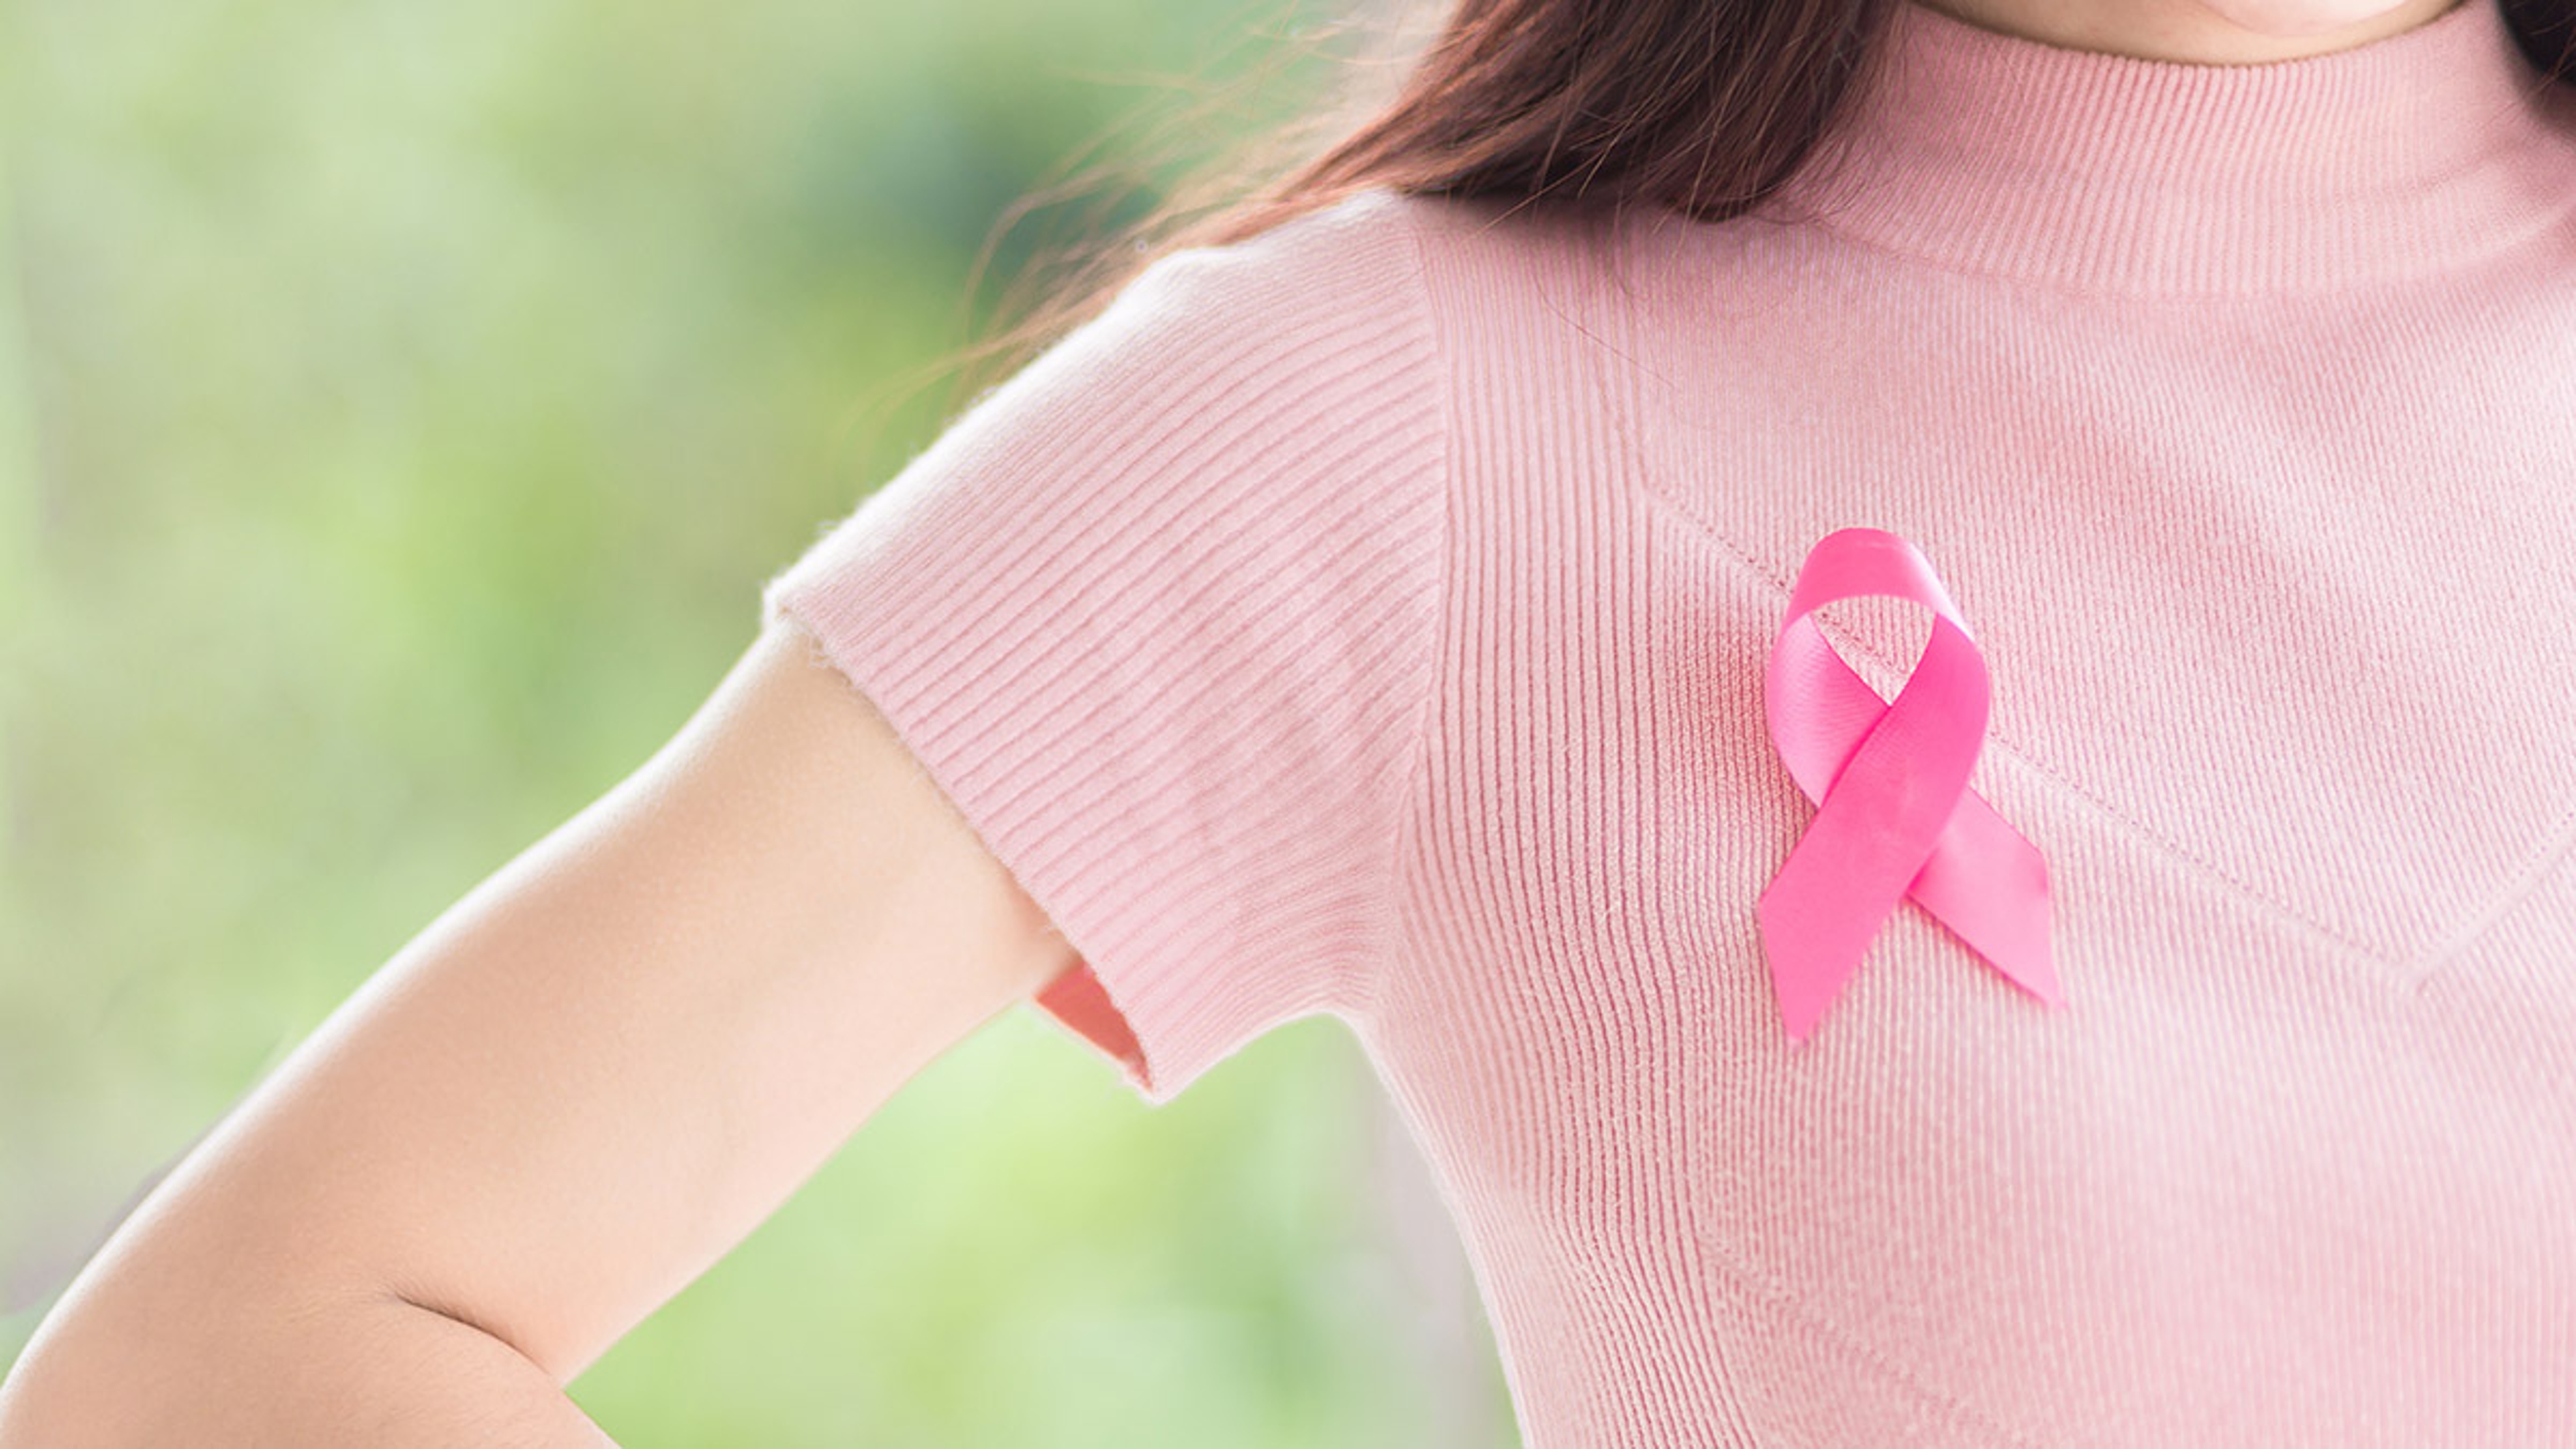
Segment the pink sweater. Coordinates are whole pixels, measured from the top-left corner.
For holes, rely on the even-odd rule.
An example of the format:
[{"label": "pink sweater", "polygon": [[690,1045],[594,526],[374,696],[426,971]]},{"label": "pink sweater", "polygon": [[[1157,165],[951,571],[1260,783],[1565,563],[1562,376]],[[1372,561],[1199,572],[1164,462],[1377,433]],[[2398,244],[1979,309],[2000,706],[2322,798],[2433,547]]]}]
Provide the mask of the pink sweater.
[{"label": "pink sweater", "polygon": [[[1892,86],[1862,99],[1840,167],[1812,166],[1770,214],[1717,225],[1641,218],[1607,239],[1525,209],[1369,192],[1240,245],[1175,254],[965,415],[765,590],[824,641],[1086,959],[1038,999],[1160,1104],[1269,1027],[1322,1012],[1349,1024],[1412,1128],[1458,1219],[1531,1447],[2576,1444],[2576,105],[2516,52],[2494,0],[2359,48],[2264,66],[2192,66],[2056,48],[1909,7]],[[1900,534],[1936,569],[1992,673],[1991,719],[1969,786],[2046,857],[2065,1005],[2045,1006],[1903,901],[1806,1042],[1782,1030],[1755,904],[1815,815],[1765,729],[1763,669],[1794,578],[1817,539],[1857,524]],[[1827,607],[1827,637],[1884,698],[1900,690],[1932,620],[1918,605],[1872,598]]]}]

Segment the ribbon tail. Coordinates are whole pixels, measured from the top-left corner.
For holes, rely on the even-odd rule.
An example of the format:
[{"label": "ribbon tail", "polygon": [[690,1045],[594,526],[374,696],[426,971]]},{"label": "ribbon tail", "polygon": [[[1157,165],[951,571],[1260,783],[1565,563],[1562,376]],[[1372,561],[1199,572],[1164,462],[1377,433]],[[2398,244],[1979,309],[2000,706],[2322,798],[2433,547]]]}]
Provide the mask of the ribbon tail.
[{"label": "ribbon tail", "polygon": [[2051,946],[2053,905],[2046,861],[2040,851],[1976,793],[1968,792],[1962,799],[1908,893],[2010,982],[2051,1007],[2066,1005]]},{"label": "ribbon tail", "polygon": [[1758,901],[1757,911],[1766,959],[1784,1026],[1793,1040],[1803,1040],[1835,999],[1930,857],[1919,836],[1912,844],[1869,811],[1877,804],[1861,790],[1830,796]]},{"label": "ribbon tail", "polygon": [[1792,859],[1761,896],[1757,908],[1763,947],[1783,1027],[1794,1042],[1804,1042],[1854,971],[1878,925],[1814,888],[1816,881],[1800,879]]}]

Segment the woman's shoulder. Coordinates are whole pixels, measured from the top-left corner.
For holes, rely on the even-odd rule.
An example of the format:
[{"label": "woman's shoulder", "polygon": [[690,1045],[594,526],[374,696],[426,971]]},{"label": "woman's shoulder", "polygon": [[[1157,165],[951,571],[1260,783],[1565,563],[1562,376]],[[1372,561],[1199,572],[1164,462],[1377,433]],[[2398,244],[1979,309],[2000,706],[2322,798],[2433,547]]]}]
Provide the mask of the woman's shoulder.
[{"label": "woman's shoulder", "polygon": [[1410,190],[1388,181],[1368,186],[1298,212],[1231,246],[1198,250],[1239,255],[1244,264],[1327,279],[1373,265],[1401,270],[1403,264],[1460,279],[1481,273],[1503,281],[1515,273],[1557,273],[1584,262],[1599,262],[1621,229],[1599,215],[1522,198]]}]

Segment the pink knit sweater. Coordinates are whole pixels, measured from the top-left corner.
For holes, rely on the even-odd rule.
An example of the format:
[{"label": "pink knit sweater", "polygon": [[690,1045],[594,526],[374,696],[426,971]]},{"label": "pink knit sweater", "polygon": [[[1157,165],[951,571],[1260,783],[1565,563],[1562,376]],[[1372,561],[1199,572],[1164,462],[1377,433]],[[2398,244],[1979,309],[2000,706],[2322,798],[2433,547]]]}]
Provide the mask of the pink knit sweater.
[{"label": "pink knit sweater", "polygon": [[[1457,1214],[1530,1446],[2576,1445],[2576,107],[2515,50],[2494,0],[2468,0],[2427,24],[2355,49],[2262,66],[2192,66],[2056,48],[1908,7],[1890,82],[1766,213],[1721,224],[1640,218],[1606,238],[1526,208],[1369,192],[1239,245],[1178,253],[966,414],[764,591],[815,631],[1087,961],[1038,999],[1159,1104],[1267,1028],[1322,1012],[1351,1026]],[[1815,815],[1765,730],[1764,663],[1807,550],[1853,524],[1900,534],[1938,571],[1992,673],[1991,720],[1969,786],[2046,856],[2065,1005],[2046,1007],[1904,901],[1805,1043],[1782,1030],[1755,904]],[[1932,616],[1877,598],[1827,607],[1826,635],[1884,698],[1902,688]]]}]

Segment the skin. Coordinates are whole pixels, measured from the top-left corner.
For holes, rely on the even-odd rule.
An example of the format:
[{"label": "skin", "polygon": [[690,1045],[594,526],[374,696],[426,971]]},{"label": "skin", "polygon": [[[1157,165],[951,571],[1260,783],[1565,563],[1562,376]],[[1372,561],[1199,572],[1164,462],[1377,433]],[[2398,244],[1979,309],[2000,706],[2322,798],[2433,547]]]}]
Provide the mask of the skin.
[{"label": "skin", "polygon": [[2495,0],[2072,0],[1911,0],[1930,9],[1984,28],[2067,48],[2183,63],[2237,65],[2292,59],[2344,50],[2407,31],[2464,3],[2491,3]]},{"label": "skin", "polygon": [[802,627],[777,617],[669,742],[598,799],[499,867],[418,932],[169,1172],[74,1280],[0,1388],[0,1449],[247,1445],[429,1449],[474,1444],[616,1449],[561,1390],[659,1305],[730,1252],[928,1062],[1080,959],[876,710]]}]

